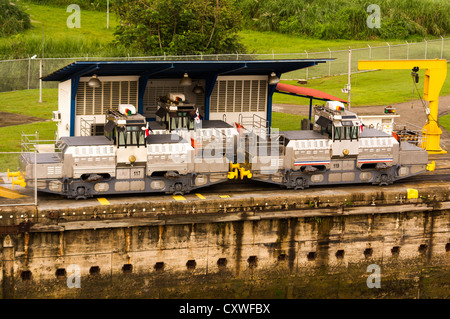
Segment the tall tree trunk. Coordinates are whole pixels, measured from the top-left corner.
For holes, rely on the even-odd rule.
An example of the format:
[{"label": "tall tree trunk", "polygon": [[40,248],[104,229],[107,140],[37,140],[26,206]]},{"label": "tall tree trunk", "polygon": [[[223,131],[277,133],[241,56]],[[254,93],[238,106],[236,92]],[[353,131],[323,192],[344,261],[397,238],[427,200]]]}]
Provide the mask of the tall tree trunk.
[{"label": "tall tree trunk", "polygon": [[208,48],[211,42],[212,38],[214,34],[215,28],[217,24],[218,16],[220,8],[219,4],[219,0],[216,0],[216,6],[214,16],[214,23],[210,36],[209,40],[206,46],[206,48]]}]

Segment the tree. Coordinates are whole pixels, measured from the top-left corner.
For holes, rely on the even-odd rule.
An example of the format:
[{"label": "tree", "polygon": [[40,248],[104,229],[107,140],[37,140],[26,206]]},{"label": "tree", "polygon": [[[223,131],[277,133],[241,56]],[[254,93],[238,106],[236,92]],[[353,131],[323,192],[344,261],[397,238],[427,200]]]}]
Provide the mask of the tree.
[{"label": "tree", "polygon": [[113,9],[119,15],[120,23],[115,32],[115,43],[141,52],[146,54],[157,55],[165,53],[170,54],[195,53],[229,53],[242,52],[243,48],[238,39],[237,33],[240,29],[241,23],[241,14],[235,0],[116,0]]}]

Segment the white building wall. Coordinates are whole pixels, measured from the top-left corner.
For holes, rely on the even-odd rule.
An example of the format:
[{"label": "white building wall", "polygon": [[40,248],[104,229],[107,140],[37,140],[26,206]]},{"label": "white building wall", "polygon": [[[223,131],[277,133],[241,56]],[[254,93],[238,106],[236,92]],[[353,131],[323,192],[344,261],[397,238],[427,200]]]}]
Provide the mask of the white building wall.
[{"label": "white building wall", "polygon": [[71,112],[70,114],[71,104],[71,84],[72,80],[70,79],[63,82],[60,82],[58,86],[58,111],[60,115],[61,120],[57,123],[58,130],[57,128],[58,137],[70,136],[70,120]]}]

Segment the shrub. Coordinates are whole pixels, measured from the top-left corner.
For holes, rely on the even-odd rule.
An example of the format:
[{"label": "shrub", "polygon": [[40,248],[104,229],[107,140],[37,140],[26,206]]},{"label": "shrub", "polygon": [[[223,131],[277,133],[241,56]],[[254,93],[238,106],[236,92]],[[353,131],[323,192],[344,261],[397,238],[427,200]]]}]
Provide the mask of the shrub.
[{"label": "shrub", "polygon": [[0,37],[12,35],[19,33],[31,27],[31,23],[29,15],[26,13],[16,4],[7,0],[0,0]]}]

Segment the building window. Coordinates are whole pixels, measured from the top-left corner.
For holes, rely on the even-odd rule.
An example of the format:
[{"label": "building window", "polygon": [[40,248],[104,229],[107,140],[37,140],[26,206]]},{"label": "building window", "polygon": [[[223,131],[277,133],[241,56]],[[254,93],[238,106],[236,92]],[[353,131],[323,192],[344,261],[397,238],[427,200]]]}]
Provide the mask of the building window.
[{"label": "building window", "polygon": [[97,88],[93,88],[88,85],[87,82],[80,82],[78,88],[76,96],[76,115],[104,115],[110,110],[118,108],[119,104],[131,104],[137,107],[138,93],[138,81],[102,81],[101,86]]}]

